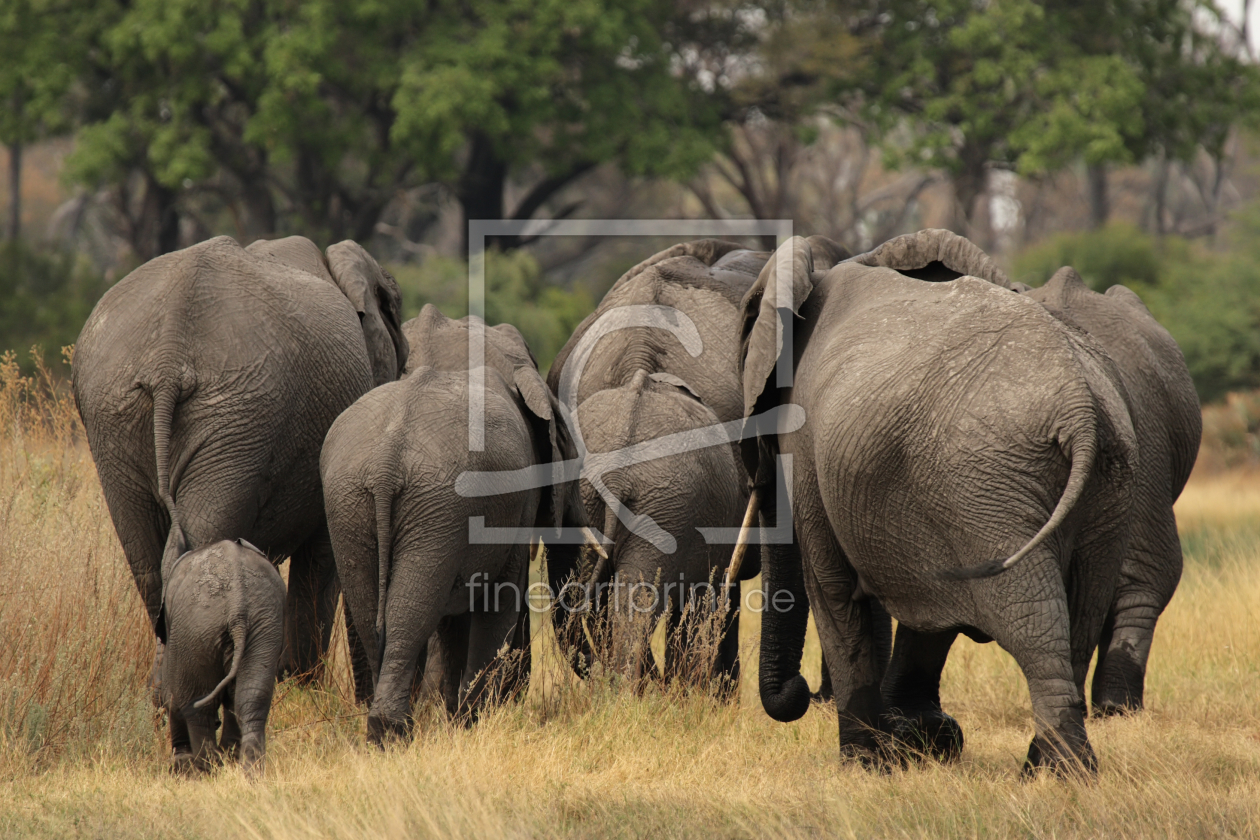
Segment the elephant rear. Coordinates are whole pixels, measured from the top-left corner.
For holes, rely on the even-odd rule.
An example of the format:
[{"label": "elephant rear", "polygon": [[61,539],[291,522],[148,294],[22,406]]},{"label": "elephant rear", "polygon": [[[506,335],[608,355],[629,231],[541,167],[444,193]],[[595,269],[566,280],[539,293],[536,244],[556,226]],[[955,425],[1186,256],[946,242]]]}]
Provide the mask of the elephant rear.
[{"label": "elephant rear", "polygon": [[[277,570],[254,546],[236,541],[222,541],[181,556],[172,566],[163,603],[165,652],[162,661],[162,690],[169,713],[176,769],[186,762],[198,769],[206,769],[219,752],[237,750],[248,771],[261,770],[266,748],[265,731],[284,639],[285,586]],[[224,711],[221,743],[214,743],[220,705]]]},{"label": "elephant rear", "polygon": [[462,473],[518,474],[536,464],[536,442],[522,404],[496,370],[478,369],[487,382],[484,397],[485,449],[477,452],[470,445],[468,431],[469,374],[420,368],[403,381],[373,389],[341,415],[328,434],[320,463],[330,532],[345,599],[364,644],[374,678],[374,696],[369,717],[370,740],[409,731],[410,691],[417,665],[423,665],[424,646],[444,617],[474,613],[465,660],[470,670],[464,680],[481,670],[509,637],[524,606],[529,534],[536,523],[545,490],[526,486],[487,496],[465,496],[455,486]]}]

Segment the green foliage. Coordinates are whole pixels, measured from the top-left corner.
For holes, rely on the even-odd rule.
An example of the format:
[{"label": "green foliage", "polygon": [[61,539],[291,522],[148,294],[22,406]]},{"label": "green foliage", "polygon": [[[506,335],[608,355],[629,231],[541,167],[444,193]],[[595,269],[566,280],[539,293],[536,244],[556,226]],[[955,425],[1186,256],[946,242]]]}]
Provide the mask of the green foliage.
[{"label": "green foliage", "polygon": [[1200,145],[1219,155],[1229,127],[1255,107],[1258,89],[1255,69],[1224,45],[1212,20],[1218,13],[1208,0],[1121,0],[1100,4],[1049,4],[1026,0],[884,0],[867,22],[874,45],[865,50],[867,68],[847,86],[855,109],[882,132],[891,162],[933,166],[977,180],[986,165],[999,164],[1029,175],[1053,171],[1082,157],[1090,164],[1135,161],[1160,152],[1187,159]]},{"label": "green foliage", "polygon": [[[584,289],[568,290],[545,283],[536,259],[524,251],[499,252],[491,250],[485,256],[485,315],[488,324],[510,323],[520,330],[544,373],[582,319],[594,309],[594,302]],[[432,256],[419,265],[389,266],[402,289],[404,317],[414,317],[427,302],[436,305],[447,317],[460,318],[468,313],[468,264],[462,260]]]},{"label": "green foliage", "polygon": [[[574,174],[606,161],[618,161],[629,174],[687,175],[708,157],[717,125],[712,106],[686,73],[678,74],[665,34],[679,11],[661,0],[484,0],[419,4],[405,0],[258,0],[139,0],[124,4],[106,0],[87,45],[93,67],[82,79],[88,102],[69,172],[71,179],[95,185],[118,183],[139,169],[165,190],[196,189],[244,206],[259,225],[253,236],[274,233],[271,204],[293,213],[296,231],[322,241],[370,237],[383,209],[399,190],[425,183],[444,183],[464,202],[490,192],[501,205],[507,174],[538,165],[552,178]],[[541,209],[542,200],[523,202],[526,219]]]},{"label": "green foliage", "polygon": [[72,63],[79,58],[66,42],[73,44],[77,22],[64,5],[53,0],[6,0],[0,7],[0,107],[0,142],[7,145],[33,141],[44,135],[66,129],[69,112],[67,96],[80,68]]},{"label": "green foliage", "polygon": [[1114,224],[1088,233],[1062,234],[1022,252],[1014,259],[1015,278],[1032,285],[1041,285],[1061,266],[1072,265],[1092,289],[1102,292],[1113,285],[1125,285],[1140,295],[1154,316],[1168,329],[1183,351],[1201,399],[1205,402],[1221,399],[1227,392],[1260,387],[1260,208],[1252,208],[1236,216],[1227,249],[1218,253],[1172,236],[1159,241],[1129,225]]},{"label": "green foliage", "polygon": [[0,351],[14,350],[24,373],[29,375],[36,367],[27,350],[39,345],[45,364],[51,367],[60,360],[61,347],[75,343],[80,330],[97,301],[110,284],[83,258],[71,253],[37,250],[21,241],[0,243]]},{"label": "green foliage", "polygon": [[1024,250],[1014,260],[1014,278],[1033,286],[1044,284],[1060,267],[1072,265],[1090,287],[1101,292],[1113,285],[1122,284],[1128,286],[1141,295],[1160,284],[1161,272],[1167,258],[1185,260],[1188,247],[1184,240],[1170,237],[1160,242],[1130,224],[1114,223],[1095,231],[1058,234]]}]

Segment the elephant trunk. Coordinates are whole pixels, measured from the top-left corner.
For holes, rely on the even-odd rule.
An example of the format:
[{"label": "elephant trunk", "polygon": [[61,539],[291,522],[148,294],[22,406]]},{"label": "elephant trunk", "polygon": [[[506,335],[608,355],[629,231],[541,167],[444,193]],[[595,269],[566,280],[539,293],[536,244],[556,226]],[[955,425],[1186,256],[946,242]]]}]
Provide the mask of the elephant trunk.
[{"label": "elephant trunk", "polygon": [[[759,687],[763,708],[771,718],[783,722],[798,720],[808,710],[810,695],[808,684],[800,672],[808,615],[808,605],[799,550],[794,541],[788,544],[766,545],[768,553],[762,568],[764,605],[761,624],[761,647],[759,673]],[[773,494],[765,494],[759,518],[762,528],[768,530],[778,525],[777,493],[786,492],[786,487],[779,486]],[[781,524],[791,528],[791,521]]]}]

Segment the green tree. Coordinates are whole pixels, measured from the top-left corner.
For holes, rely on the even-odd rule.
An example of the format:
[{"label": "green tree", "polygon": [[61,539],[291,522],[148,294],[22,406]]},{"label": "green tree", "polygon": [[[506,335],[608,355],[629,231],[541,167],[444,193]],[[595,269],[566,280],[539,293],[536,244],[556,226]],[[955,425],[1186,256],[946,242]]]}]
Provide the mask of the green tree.
[{"label": "green tree", "polygon": [[[519,250],[504,252],[489,250],[485,259],[486,322],[491,325],[510,322],[520,330],[545,375],[552,361],[582,319],[594,309],[594,301],[584,288],[565,289],[546,284],[538,263],[530,253]],[[459,258],[431,257],[418,265],[389,266],[402,289],[404,317],[414,317],[426,303],[434,304],[449,318],[462,318],[468,313],[468,264]]]},{"label": "green tree", "polygon": [[77,26],[68,3],[55,0],[8,0],[0,6],[0,75],[0,141],[9,151],[9,217],[6,235],[15,241],[21,236],[21,183],[23,148],[27,144],[67,128],[67,95],[76,77],[75,59]]},{"label": "green tree", "polygon": [[1223,45],[1207,22],[1216,11],[1206,0],[1110,0],[1104,3],[1038,2],[1030,0],[884,0],[850,27],[871,40],[864,71],[854,83],[838,89],[839,99],[880,131],[893,162],[940,168],[950,175],[956,198],[955,228],[967,228],[992,167],[1010,168],[1026,175],[1044,175],[1080,158],[1096,169],[1110,162],[1134,162],[1156,153],[1185,158],[1201,146],[1217,154],[1241,110],[1254,102],[1255,78],[1251,67]]},{"label": "green tree", "polygon": [[[216,195],[249,237],[288,228],[323,240],[370,237],[385,207],[402,190],[421,183],[444,183],[461,204],[466,218],[532,218],[572,180],[602,162],[615,160],[630,174],[671,174],[689,172],[707,156],[716,119],[694,75],[677,58],[693,20],[664,0],[446,0],[422,5],[406,0],[256,0],[137,0],[114,8],[93,49],[92,104],[71,166],[75,179],[95,184],[143,183],[142,217],[158,230],[152,248],[133,239],[141,251],[168,251],[183,194]],[[509,178],[540,173],[514,206],[506,206]],[[492,243],[508,249],[522,243],[510,236]]]}]

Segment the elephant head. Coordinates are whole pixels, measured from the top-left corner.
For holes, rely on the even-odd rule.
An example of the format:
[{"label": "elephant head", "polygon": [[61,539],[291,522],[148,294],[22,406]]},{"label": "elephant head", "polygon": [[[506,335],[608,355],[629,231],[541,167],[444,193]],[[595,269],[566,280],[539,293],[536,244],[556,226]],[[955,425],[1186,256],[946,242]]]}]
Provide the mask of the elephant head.
[{"label": "elephant head", "polygon": [[377,386],[397,379],[404,369],[409,351],[407,341],[401,330],[401,294],[395,279],[386,271],[357,243],[347,240],[329,247],[326,254],[321,254],[315,244],[304,237],[293,236],[277,240],[258,240],[245,249],[253,255],[267,257],[322,278],[340,289],[358,314],[373,374],[373,385]]}]

